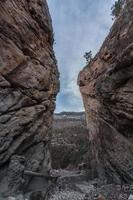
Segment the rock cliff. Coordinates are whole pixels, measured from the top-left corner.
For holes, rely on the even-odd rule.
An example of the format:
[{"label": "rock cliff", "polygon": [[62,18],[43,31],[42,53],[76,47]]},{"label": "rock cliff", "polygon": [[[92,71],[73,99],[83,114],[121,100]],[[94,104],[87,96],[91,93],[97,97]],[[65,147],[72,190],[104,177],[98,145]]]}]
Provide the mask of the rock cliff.
[{"label": "rock cliff", "polygon": [[80,73],[78,78],[78,82],[83,99],[85,108],[89,134],[89,169],[92,175],[92,178],[96,177],[105,178],[111,182],[122,182],[131,183],[133,180],[133,0],[127,0],[124,8],[114,23],[98,54],[95,57]]},{"label": "rock cliff", "polygon": [[[24,175],[25,170],[34,172],[38,171],[41,173],[46,173],[50,168],[49,143],[50,138],[49,129],[51,128],[53,111],[55,107],[55,100],[59,87],[59,78],[56,60],[54,55],[53,46],[54,39],[53,38],[53,33],[51,20],[46,0],[0,0],[0,194],[7,191],[13,193],[24,187],[27,191],[29,183],[32,176]],[[32,185],[34,181],[32,178]]]}]

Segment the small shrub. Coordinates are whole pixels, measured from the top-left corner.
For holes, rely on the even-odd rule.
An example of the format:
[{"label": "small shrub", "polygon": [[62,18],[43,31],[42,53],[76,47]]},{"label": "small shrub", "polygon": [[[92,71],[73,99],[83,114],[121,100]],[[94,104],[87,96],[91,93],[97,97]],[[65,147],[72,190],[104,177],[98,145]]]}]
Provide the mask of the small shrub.
[{"label": "small shrub", "polygon": [[89,64],[91,62],[92,58],[92,51],[88,51],[90,52],[85,52],[84,57],[86,59],[86,63]]}]

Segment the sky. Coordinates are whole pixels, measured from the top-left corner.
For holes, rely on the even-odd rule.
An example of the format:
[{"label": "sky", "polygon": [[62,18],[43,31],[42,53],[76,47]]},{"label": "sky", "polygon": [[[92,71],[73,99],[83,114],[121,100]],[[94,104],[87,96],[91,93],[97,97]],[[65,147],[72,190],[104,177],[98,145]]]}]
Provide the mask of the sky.
[{"label": "sky", "polygon": [[111,7],[115,0],[47,0],[49,7],[52,19],[54,32],[55,41],[54,48],[58,64],[60,75],[60,91],[57,97],[56,108],[56,112],[69,111],[83,111],[84,109],[82,101],[82,98],[77,85],[77,80],[78,74],[83,68],[87,64],[83,56],[85,52],[92,51],[93,57],[98,51],[108,33],[111,26],[113,22],[111,15]]}]

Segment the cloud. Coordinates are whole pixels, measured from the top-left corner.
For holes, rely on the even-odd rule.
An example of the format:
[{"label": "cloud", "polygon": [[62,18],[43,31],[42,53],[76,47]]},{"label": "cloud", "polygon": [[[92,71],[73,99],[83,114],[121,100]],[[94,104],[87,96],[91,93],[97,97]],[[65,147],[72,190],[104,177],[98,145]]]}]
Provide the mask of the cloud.
[{"label": "cloud", "polygon": [[110,9],[115,0],[53,0],[47,0],[49,5],[50,11],[52,17],[56,43],[55,47],[55,51],[58,62],[59,69],[61,76],[60,75],[61,85],[61,90],[58,96],[57,101],[57,107],[56,111],[59,112],[64,110],[81,111],[83,110],[83,105],[82,100],[77,84],[77,77],[80,70],[84,67],[85,63],[83,56],[84,52],[92,50],[94,56],[97,53],[112,24],[112,20],[110,14]]}]

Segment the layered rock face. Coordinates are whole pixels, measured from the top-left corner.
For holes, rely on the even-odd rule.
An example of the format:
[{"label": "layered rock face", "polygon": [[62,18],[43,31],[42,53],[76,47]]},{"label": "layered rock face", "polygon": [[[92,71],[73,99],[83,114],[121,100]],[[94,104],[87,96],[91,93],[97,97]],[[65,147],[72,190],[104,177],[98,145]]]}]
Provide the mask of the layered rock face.
[{"label": "layered rock face", "polygon": [[89,151],[89,169],[91,170],[92,178],[96,177],[107,178],[108,181],[115,182],[121,182],[131,183],[133,180],[133,0],[127,0],[124,8],[115,22],[108,36],[105,40],[99,52],[91,62],[79,74],[78,82],[83,99],[86,112],[86,116],[89,132],[89,140],[90,144]]},{"label": "layered rock face", "polygon": [[44,173],[50,169],[49,142],[50,137],[49,130],[52,124],[52,116],[55,106],[55,100],[59,87],[59,83],[58,78],[59,78],[55,56],[54,57],[53,44],[54,41],[51,20],[46,0],[1,0],[0,3],[0,194],[6,190],[14,192],[18,190],[23,185],[27,185],[29,181],[29,177],[27,176],[22,178],[24,171],[28,170],[33,172],[37,171]]}]

